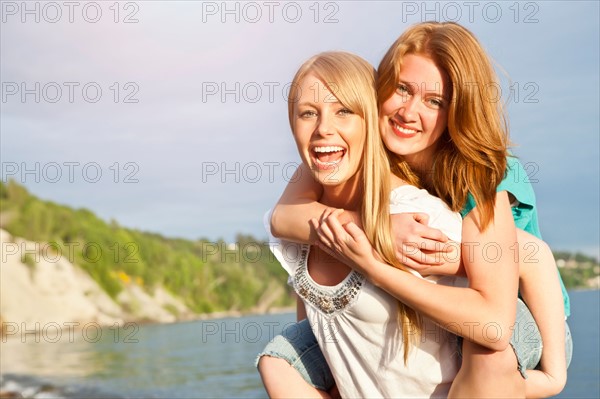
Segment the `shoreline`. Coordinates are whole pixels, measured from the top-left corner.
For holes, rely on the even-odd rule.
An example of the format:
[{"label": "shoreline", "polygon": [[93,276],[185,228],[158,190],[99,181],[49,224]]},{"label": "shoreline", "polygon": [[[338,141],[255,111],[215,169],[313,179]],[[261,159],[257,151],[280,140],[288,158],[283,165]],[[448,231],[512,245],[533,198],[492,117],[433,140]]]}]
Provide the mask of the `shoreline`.
[{"label": "shoreline", "polygon": [[[127,325],[134,324],[142,326],[151,325],[163,325],[185,323],[207,320],[223,319],[228,318],[238,318],[250,316],[261,316],[265,315],[291,313],[295,312],[295,306],[279,307],[268,309],[267,311],[247,310],[242,311],[238,310],[219,311],[215,312],[195,314],[186,316],[171,322],[163,322],[148,320],[125,320],[119,327],[123,327]],[[3,344],[11,340],[19,337],[19,334],[12,334],[6,335],[6,326],[9,322],[2,320],[0,315],[0,320],[2,324],[0,331],[0,339]],[[89,321],[85,322],[80,322],[78,326],[73,328],[76,332],[88,324],[94,323],[103,328],[107,328],[114,327],[114,324],[105,324],[94,321]],[[600,288],[594,287],[579,287],[577,288],[569,289],[567,293],[596,291],[600,291]],[[42,329],[36,331],[41,332]]]},{"label": "shoreline", "polygon": [[[295,306],[279,307],[268,309],[267,311],[247,310],[242,311],[238,310],[217,311],[217,312],[195,314],[186,316],[171,322],[161,322],[149,320],[124,320],[120,327],[133,323],[139,325],[164,325],[199,321],[206,320],[211,320],[229,318],[237,318],[251,316],[258,316],[276,314],[291,313],[296,311]],[[5,321],[0,318],[2,325],[0,329],[0,338],[3,344],[10,339],[13,334],[6,336],[5,325],[10,322]],[[577,288],[569,289],[567,293],[595,291],[600,291],[600,288],[594,287],[579,287]],[[114,324],[103,324],[96,321],[90,321],[86,322],[78,322],[83,326],[90,323],[95,323],[104,328],[114,327]],[[82,327],[77,326],[73,330],[80,330]],[[19,335],[14,334],[16,338]]]},{"label": "shoreline", "polygon": [[[294,306],[288,307],[278,307],[262,311],[251,310],[243,311],[236,310],[222,311],[189,315],[171,322],[163,322],[148,320],[124,320],[119,328],[129,325],[134,324],[142,326],[151,325],[164,325],[193,322],[197,321],[230,318],[237,318],[251,316],[259,316],[273,314],[278,314],[291,313],[296,311]],[[6,326],[11,322],[0,319],[2,324],[0,328],[0,340],[3,344],[13,339],[20,338],[20,334],[16,333],[7,335]],[[70,327],[75,331],[79,331],[86,326],[93,323],[102,328],[109,328],[114,327],[114,324],[106,324],[95,321],[80,321],[77,326]],[[34,331],[39,333],[43,333],[43,328]],[[57,322],[52,327],[61,327]],[[70,329],[60,328],[61,332]],[[27,330],[32,332],[35,330]],[[18,324],[19,328],[22,325]]]},{"label": "shoreline", "polygon": [[289,307],[280,307],[269,309],[266,311],[257,311],[253,310],[245,311],[223,311],[199,314],[195,317],[188,320],[180,320],[183,321],[208,320],[212,319],[227,318],[232,318],[250,316],[256,316],[274,314],[290,313],[295,311],[294,305]]}]

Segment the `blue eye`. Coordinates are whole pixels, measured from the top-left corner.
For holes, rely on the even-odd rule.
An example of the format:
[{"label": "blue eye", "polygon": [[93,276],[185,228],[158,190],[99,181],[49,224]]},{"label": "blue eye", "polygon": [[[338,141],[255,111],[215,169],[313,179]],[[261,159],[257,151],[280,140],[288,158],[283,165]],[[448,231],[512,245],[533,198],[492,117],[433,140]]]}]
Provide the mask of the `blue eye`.
[{"label": "blue eye", "polygon": [[428,99],[427,102],[429,105],[435,108],[439,108],[443,107],[443,103],[444,104],[442,100],[435,98],[431,98],[433,99]]},{"label": "blue eye", "polygon": [[346,115],[350,115],[355,114],[352,111],[346,108],[343,108],[338,111],[341,114]]},{"label": "blue eye", "polygon": [[401,84],[398,84],[396,89],[397,93],[401,95],[405,95],[409,94],[409,90],[407,86],[405,84],[399,83]]},{"label": "blue eye", "polygon": [[315,112],[311,110],[307,110],[300,113],[300,117],[305,118],[313,117],[317,115],[316,114]]}]

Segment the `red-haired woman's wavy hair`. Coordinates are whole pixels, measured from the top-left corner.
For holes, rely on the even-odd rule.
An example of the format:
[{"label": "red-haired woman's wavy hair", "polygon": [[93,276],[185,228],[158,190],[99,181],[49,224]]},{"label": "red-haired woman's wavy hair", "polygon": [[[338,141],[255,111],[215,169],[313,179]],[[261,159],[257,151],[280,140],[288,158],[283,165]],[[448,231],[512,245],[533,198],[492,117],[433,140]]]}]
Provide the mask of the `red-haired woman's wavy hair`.
[{"label": "red-haired woman's wavy hair", "polygon": [[[404,56],[410,54],[420,55],[429,58],[446,73],[451,83],[451,100],[449,105],[447,129],[438,140],[429,187],[422,177],[417,183],[425,186],[448,204],[453,211],[459,211],[464,207],[469,193],[473,196],[480,216],[479,229],[484,230],[493,219],[496,188],[505,176],[509,140],[507,119],[500,99],[489,95],[489,88],[499,88],[498,80],[489,57],[473,34],[465,28],[455,23],[424,22],[411,27],[398,38],[385,55],[378,68],[377,94],[380,107],[395,92]],[[414,183],[417,177],[400,155],[395,157],[391,168],[399,177]]]}]

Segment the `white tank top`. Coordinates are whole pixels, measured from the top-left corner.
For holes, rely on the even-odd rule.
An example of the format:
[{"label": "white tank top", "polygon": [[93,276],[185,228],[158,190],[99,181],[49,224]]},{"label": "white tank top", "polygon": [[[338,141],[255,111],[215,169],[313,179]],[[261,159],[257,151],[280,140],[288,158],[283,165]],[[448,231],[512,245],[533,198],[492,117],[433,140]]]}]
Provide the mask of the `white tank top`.
[{"label": "white tank top", "polygon": [[[397,398],[446,397],[460,366],[455,337],[424,316],[421,341],[410,349],[407,366],[403,363],[404,347],[397,317],[397,299],[370,283],[359,272],[351,271],[343,281],[334,286],[321,286],[308,275],[307,262],[310,246],[277,239],[270,235],[271,250],[290,276],[290,282],[305,304],[308,319],[324,355],[331,369],[342,397],[353,398],[393,397]],[[440,199],[412,186],[405,185],[394,189],[391,194],[390,213],[423,212],[430,215],[429,226],[440,229],[453,241],[461,242],[462,219],[458,213],[451,212]],[[446,276],[439,278],[433,276],[426,279],[432,282],[446,285],[467,286],[466,279],[462,277]],[[265,218],[265,226],[269,232],[270,212]]]}]

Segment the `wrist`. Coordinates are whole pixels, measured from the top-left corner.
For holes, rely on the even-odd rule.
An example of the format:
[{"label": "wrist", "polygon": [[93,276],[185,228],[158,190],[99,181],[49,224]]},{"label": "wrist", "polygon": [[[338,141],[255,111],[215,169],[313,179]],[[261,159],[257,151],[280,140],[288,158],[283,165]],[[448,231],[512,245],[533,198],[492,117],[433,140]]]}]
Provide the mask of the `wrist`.
[{"label": "wrist", "polygon": [[390,278],[389,273],[393,266],[388,265],[381,262],[376,259],[372,259],[369,263],[367,270],[369,271],[366,276],[372,284],[379,288],[384,289],[385,282]]}]

